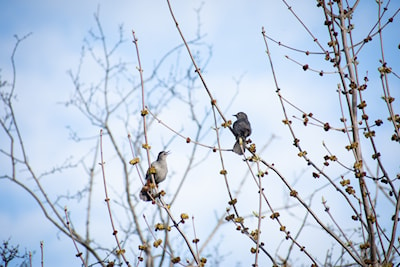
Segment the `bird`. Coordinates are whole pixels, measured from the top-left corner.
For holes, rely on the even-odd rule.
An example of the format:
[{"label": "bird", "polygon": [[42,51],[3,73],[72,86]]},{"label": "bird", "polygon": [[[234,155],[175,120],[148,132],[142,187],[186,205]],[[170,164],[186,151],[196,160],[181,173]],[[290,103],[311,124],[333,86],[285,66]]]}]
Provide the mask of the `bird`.
[{"label": "bird", "polygon": [[151,201],[152,197],[150,196],[151,192],[151,185],[153,182],[153,176],[154,178],[155,186],[164,181],[166,178],[168,171],[167,163],[166,159],[168,155],[171,152],[167,151],[161,151],[159,153],[156,161],[152,162],[150,168],[147,170],[145,179],[146,181],[145,185],[144,185],[139,194],[139,198],[144,201]]},{"label": "bird", "polygon": [[233,123],[233,132],[236,138],[236,141],[233,147],[233,151],[238,154],[242,155],[245,149],[245,146],[246,138],[250,136],[252,131],[251,126],[246,113],[242,112],[238,112],[236,115],[232,115],[238,119]]}]

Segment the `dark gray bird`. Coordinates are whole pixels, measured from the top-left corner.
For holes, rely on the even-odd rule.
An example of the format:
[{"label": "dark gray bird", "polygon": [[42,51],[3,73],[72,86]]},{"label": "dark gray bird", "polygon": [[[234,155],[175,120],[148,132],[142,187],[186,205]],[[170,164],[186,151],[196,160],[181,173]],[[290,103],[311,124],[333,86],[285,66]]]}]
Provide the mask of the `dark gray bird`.
[{"label": "dark gray bird", "polygon": [[[236,141],[234,145],[233,150],[236,154],[242,155],[245,150],[245,148],[246,138],[251,135],[252,129],[251,131],[251,126],[246,114],[247,113],[241,112],[240,112],[235,115],[234,115],[237,119],[233,124],[233,132],[236,138]],[[240,143],[242,143],[242,148],[240,144]]]},{"label": "dark gray bird", "polygon": [[169,153],[169,151],[161,151],[158,155],[157,160],[151,163],[151,166],[147,171],[145,179],[146,179],[146,182],[139,194],[139,198],[144,201],[151,201],[152,199],[150,195],[152,191],[150,184],[153,183],[152,174],[154,177],[154,181],[157,185],[165,180],[168,172],[167,164],[166,160],[167,156]]}]

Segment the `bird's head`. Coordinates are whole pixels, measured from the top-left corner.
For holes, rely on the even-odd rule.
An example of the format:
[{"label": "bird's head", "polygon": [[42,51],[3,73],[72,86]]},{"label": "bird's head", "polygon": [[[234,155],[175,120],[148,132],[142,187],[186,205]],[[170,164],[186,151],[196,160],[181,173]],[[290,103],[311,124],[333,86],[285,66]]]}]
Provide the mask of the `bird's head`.
[{"label": "bird's head", "polygon": [[162,151],[160,152],[159,152],[157,160],[158,159],[162,159],[168,157],[166,156],[170,154],[170,151]]},{"label": "bird's head", "polygon": [[238,119],[244,118],[248,118],[247,117],[246,113],[242,112],[238,112],[237,114],[233,115],[234,116]]}]

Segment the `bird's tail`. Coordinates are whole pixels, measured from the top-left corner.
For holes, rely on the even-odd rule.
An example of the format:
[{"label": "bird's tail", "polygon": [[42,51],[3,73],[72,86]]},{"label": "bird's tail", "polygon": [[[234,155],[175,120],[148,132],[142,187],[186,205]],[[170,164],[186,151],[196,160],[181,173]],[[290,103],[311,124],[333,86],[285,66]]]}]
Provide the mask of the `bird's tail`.
[{"label": "bird's tail", "polygon": [[145,185],[139,193],[139,198],[144,201],[150,201],[152,200],[149,194],[150,194],[150,189],[149,187]]},{"label": "bird's tail", "polygon": [[152,191],[151,181],[148,179],[147,178],[145,185],[144,185],[139,193],[139,198],[144,201],[150,201],[153,199],[150,196],[150,195]]},{"label": "bird's tail", "polygon": [[233,151],[239,155],[242,155],[245,150],[244,140],[242,139],[243,141],[242,140],[242,145],[240,144],[240,140],[241,138],[238,138],[233,147]]}]

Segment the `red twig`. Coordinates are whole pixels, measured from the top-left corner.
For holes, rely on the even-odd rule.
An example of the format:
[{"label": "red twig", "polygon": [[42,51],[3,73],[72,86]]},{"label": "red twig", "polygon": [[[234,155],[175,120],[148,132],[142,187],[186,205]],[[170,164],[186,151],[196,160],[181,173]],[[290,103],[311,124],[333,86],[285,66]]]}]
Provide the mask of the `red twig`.
[{"label": "red twig", "polygon": [[76,250],[77,252],[76,257],[79,257],[81,259],[83,266],[87,267],[87,265],[83,257],[83,253],[81,252],[80,251],[75,240],[75,237],[74,232],[71,227],[69,218],[68,214],[67,207],[65,207],[64,210],[66,218],[66,224],[67,224],[70,235],[73,242]]},{"label": "red twig", "polygon": [[101,167],[103,179],[103,183],[105,192],[105,202],[106,202],[110,220],[113,232],[114,233],[112,233],[118,246],[117,255],[123,256],[122,257],[127,266],[131,266],[125,255],[125,251],[122,247],[118,237],[118,232],[115,227],[113,218],[111,210],[110,199],[108,195],[107,185],[105,171],[105,164],[103,154],[103,139],[102,141],[103,134],[103,130],[100,130],[100,147],[101,163],[99,163]]}]

